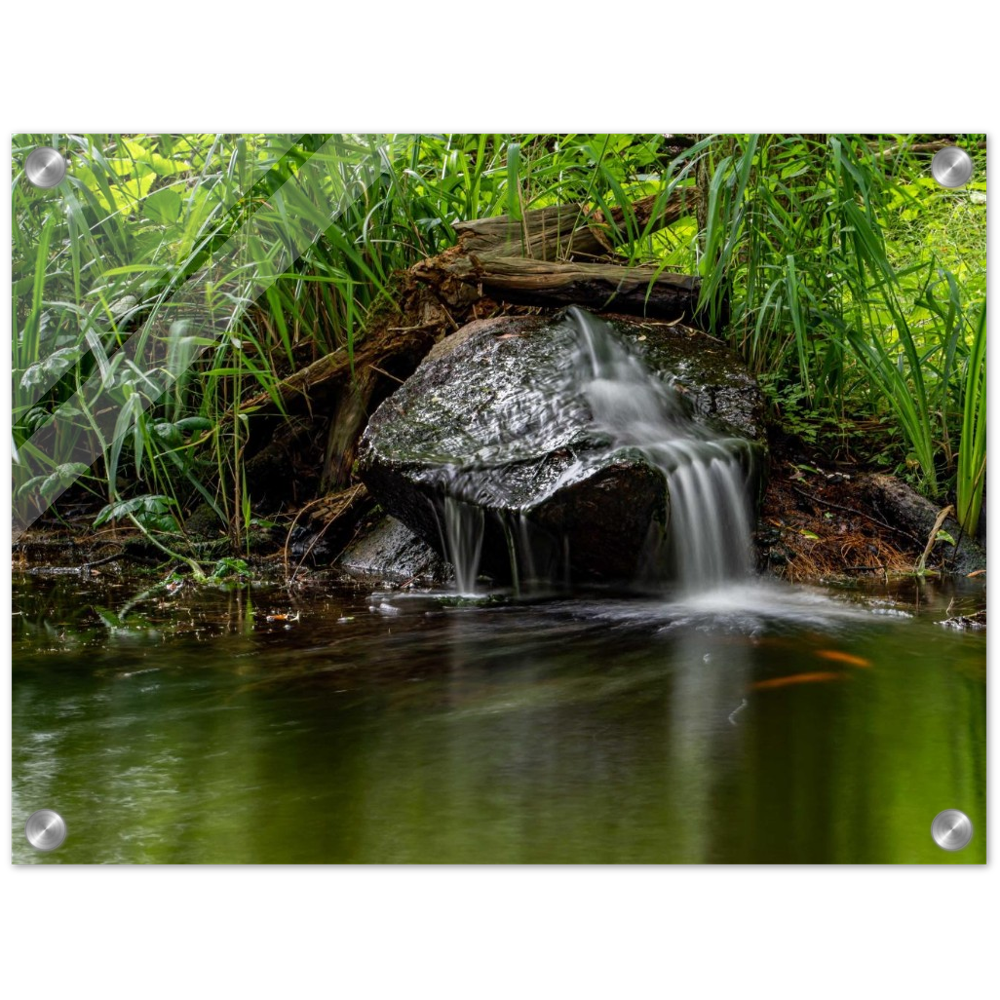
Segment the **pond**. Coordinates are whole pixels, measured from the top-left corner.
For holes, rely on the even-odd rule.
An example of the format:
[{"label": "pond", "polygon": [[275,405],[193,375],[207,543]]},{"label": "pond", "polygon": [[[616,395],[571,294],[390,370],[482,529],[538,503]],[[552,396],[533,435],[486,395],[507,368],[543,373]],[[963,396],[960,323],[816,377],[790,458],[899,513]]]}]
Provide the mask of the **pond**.
[{"label": "pond", "polygon": [[[985,586],[976,580],[910,583],[847,592],[759,582],[688,597],[607,595],[599,591],[527,601],[459,602],[447,595],[386,592],[317,581],[297,590],[261,585],[228,591],[187,585],[172,594],[136,579],[15,573],[13,585],[13,856],[16,863],[218,863],[445,862],[984,863],[986,859],[986,634],[941,627],[942,618],[984,606]],[[24,838],[24,820],[38,808],[54,808],[65,818],[70,836],[54,853],[36,853]],[[945,853],[929,836],[932,818],[949,807],[968,813],[976,832],[967,849]]]}]

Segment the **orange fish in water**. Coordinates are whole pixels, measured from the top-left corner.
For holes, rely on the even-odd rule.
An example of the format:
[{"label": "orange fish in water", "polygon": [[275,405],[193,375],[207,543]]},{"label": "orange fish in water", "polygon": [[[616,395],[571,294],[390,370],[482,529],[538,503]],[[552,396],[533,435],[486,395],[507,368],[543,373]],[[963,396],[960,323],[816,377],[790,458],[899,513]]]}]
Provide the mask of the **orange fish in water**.
[{"label": "orange fish in water", "polygon": [[860,668],[868,668],[872,667],[871,661],[851,654],[836,650],[820,650],[815,654],[820,658]]},{"label": "orange fish in water", "polygon": [[845,675],[827,671],[803,673],[770,679],[757,682],[752,685],[752,690],[769,690],[797,684],[832,681],[842,679]]}]

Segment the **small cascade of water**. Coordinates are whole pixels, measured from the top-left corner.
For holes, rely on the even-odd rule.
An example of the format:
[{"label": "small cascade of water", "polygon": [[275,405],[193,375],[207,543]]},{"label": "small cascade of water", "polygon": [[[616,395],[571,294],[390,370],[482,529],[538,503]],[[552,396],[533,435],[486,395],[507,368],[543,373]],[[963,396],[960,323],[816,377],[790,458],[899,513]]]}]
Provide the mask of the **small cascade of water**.
[{"label": "small cascade of water", "polygon": [[604,322],[573,307],[568,311],[579,331],[579,348],[576,363],[582,396],[587,400],[597,427],[611,437],[614,448],[630,447],[639,451],[665,476],[669,500],[665,537],[650,561],[658,577],[676,580],[685,591],[696,592],[749,575],[752,568],[750,478],[753,459],[752,447],[745,439],[717,434],[692,418],[678,390],[649,371]]},{"label": "small cascade of water", "polygon": [[512,585],[516,596],[549,592],[555,586],[562,588],[570,586],[568,539],[564,538],[555,538],[538,528],[524,512],[518,514],[498,515],[500,526],[506,540]]},{"label": "small cascade of water", "polygon": [[452,496],[446,496],[444,502],[444,519],[443,542],[447,557],[454,569],[456,588],[461,595],[472,595],[476,593],[476,582],[478,578],[485,526],[485,516],[482,508],[459,500]]},{"label": "small cascade of water", "polygon": [[[562,476],[570,482],[589,461],[605,461],[610,453],[625,449],[640,453],[665,479],[669,504],[662,518],[651,523],[647,550],[637,571],[644,583],[671,584],[685,594],[699,593],[750,576],[752,561],[750,493],[754,459],[754,447],[745,439],[718,433],[693,417],[690,405],[678,387],[652,372],[607,323],[574,307],[568,310],[568,349],[574,352],[554,383],[544,387],[551,396],[548,419],[559,421],[562,407],[585,408],[597,434],[608,441],[607,450],[580,456]],[[456,589],[463,595],[475,595],[486,530],[499,531],[505,542],[515,594],[570,584],[569,538],[556,536],[534,524],[529,511],[490,514],[489,462],[481,466],[449,469],[442,509],[433,505],[445,554],[454,568]]]},{"label": "small cascade of water", "polygon": [[531,524],[522,512],[518,518],[516,542],[516,553],[522,565],[522,575],[527,584],[533,583],[539,579],[538,569],[536,564],[535,553],[531,531]]}]

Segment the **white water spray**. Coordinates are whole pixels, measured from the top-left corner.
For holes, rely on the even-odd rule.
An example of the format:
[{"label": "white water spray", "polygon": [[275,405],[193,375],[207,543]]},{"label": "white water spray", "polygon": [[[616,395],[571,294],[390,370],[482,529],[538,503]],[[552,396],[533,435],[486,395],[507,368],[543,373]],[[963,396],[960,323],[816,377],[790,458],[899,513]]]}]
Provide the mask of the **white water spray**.
[{"label": "white water spray", "polygon": [[568,311],[579,331],[580,343],[576,364],[582,394],[590,406],[596,426],[611,437],[615,448],[632,447],[665,476],[669,507],[665,537],[649,562],[659,578],[668,577],[691,593],[749,576],[752,569],[750,478],[753,457],[751,444],[742,438],[721,435],[694,421],[687,410],[680,392],[648,370],[641,360],[630,353],[606,323],[573,307]]}]

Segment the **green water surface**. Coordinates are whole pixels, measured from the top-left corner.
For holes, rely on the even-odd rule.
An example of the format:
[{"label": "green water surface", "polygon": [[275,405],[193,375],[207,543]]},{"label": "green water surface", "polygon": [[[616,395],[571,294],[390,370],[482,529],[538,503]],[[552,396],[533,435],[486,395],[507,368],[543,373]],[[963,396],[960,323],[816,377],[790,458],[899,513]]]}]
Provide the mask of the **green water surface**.
[{"label": "green water surface", "polygon": [[[767,584],[683,599],[590,596],[459,607],[432,595],[410,596],[335,586],[158,590],[129,606],[147,582],[15,574],[13,597],[13,858],[16,863],[463,862],[983,863],[986,859],[986,635],[941,627],[947,605],[973,611],[986,599],[977,581],[848,595]],[[70,833],[62,848],[47,854],[34,851],[23,837],[26,817],[43,806],[62,813]],[[976,833],[966,850],[947,854],[929,837],[932,817],[950,807],[970,816]],[[276,612],[299,619],[267,621]]]}]

